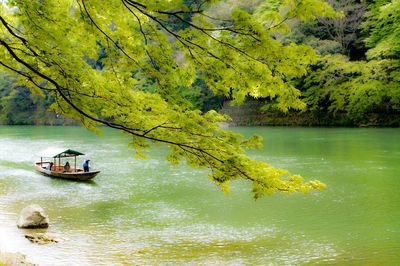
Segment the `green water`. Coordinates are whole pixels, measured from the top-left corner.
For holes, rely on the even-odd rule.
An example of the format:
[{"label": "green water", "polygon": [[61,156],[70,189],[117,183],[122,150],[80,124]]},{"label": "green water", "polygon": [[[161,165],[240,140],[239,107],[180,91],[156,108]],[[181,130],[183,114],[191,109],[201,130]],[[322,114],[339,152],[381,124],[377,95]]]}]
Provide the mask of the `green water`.
[{"label": "green water", "polygon": [[[77,127],[16,127],[0,126],[0,249],[25,253],[31,261],[44,265],[284,265],[322,264],[343,265],[400,265],[400,129],[254,128],[234,128],[230,129],[246,135],[257,134],[264,136],[265,150],[250,152],[252,157],[300,174],[309,179],[319,179],[328,185],[327,190],[307,195],[277,195],[256,201],[251,198],[249,183],[234,182],[231,195],[226,196],[200,171],[184,167],[172,167],[162,159],[167,151],[162,145],[149,152],[151,160],[135,160],[125,137],[111,130],[105,130],[102,137]],[[88,154],[94,167],[103,171],[93,182],[79,183],[49,178],[33,172],[33,162],[38,159],[36,154],[48,146],[73,148]],[[30,202],[40,204],[50,216],[51,225],[48,231],[66,238],[62,243],[43,246],[33,245],[23,237],[23,231],[16,229],[15,223],[19,211]]]}]

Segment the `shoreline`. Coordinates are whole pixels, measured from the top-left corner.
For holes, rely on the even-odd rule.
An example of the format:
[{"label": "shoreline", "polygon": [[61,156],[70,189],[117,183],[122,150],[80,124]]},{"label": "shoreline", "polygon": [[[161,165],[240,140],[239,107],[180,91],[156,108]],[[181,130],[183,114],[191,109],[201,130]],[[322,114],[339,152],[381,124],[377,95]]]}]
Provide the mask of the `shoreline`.
[{"label": "shoreline", "polygon": [[34,264],[28,261],[25,255],[19,252],[7,252],[0,250],[0,265],[11,266],[17,266],[21,265],[32,266],[39,266],[36,264]]},{"label": "shoreline", "polygon": [[30,244],[24,236],[24,232],[17,228],[15,221],[16,219],[17,213],[7,213],[10,215],[1,215],[0,222],[0,266],[17,266],[22,265],[33,266],[37,266],[40,264],[34,263],[35,260],[31,253],[26,251]]}]

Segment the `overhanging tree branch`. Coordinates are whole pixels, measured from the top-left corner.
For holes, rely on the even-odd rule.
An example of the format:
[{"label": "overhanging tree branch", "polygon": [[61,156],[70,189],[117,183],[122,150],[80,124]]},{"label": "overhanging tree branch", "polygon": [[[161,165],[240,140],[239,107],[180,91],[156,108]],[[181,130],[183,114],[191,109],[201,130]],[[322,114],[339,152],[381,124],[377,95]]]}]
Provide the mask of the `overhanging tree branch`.
[{"label": "overhanging tree branch", "polygon": [[[131,13],[135,18],[139,29],[132,29],[131,24],[124,18],[117,18],[118,26],[109,30],[100,26],[100,21],[112,24],[114,16],[107,12],[101,13],[106,4],[77,0],[81,12],[82,20],[77,16],[64,17],[60,8],[54,16],[49,12],[44,19],[34,12],[29,17],[29,1],[26,5],[21,8],[21,16],[25,16],[25,20],[20,20],[27,31],[24,35],[16,34],[3,18],[2,25],[8,31],[5,38],[0,38],[1,51],[10,62],[0,64],[7,69],[20,74],[39,89],[50,89],[54,92],[61,111],[69,112],[89,125],[104,125],[128,133],[134,138],[131,144],[138,149],[144,148],[145,140],[167,144],[171,149],[171,162],[178,162],[184,158],[191,165],[201,167],[205,166],[212,170],[212,179],[220,185],[230,180],[241,178],[253,181],[253,185],[263,187],[258,189],[258,193],[267,193],[272,189],[278,191],[289,191],[292,179],[280,180],[284,173],[261,162],[256,162],[244,155],[244,149],[258,145],[258,138],[247,140],[240,136],[221,130],[216,124],[224,118],[213,111],[202,115],[197,111],[188,110],[187,105],[179,106],[182,102],[177,88],[186,77],[190,83],[196,76],[195,71],[204,71],[203,77],[212,84],[222,81],[231,86],[229,81],[223,78],[224,73],[228,73],[232,79],[242,86],[248,85],[259,86],[254,77],[242,76],[239,70],[246,71],[252,66],[261,68],[255,74],[260,75],[270,70],[266,63],[246,66],[247,62],[258,60],[251,54],[258,54],[248,37],[230,40],[225,37],[231,34],[232,39],[241,34],[247,36],[245,31],[232,32],[230,28],[202,26],[183,17],[185,11],[153,10],[140,1],[122,0],[123,6],[116,0],[115,7],[126,9],[124,15]],[[87,65],[87,47],[93,48],[93,39],[105,39],[109,44],[111,70],[106,68],[99,70],[94,69]],[[76,25],[80,25],[71,34],[79,34],[82,28],[90,35],[84,46],[77,48],[75,41],[64,40],[60,34],[49,34],[58,27],[68,31]],[[140,83],[141,75],[136,79],[134,70],[143,70],[145,75],[157,81],[159,92],[151,93],[135,90],[135,85]],[[204,58],[205,67],[201,69],[192,59],[186,63],[193,65],[187,71],[174,54],[186,48],[192,56],[197,55]],[[176,19],[190,26],[187,32],[176,31],[169,23]],[[205,2],[200,1],[190,10],[192,14],[202,14],[202,7]],[[158,70],[146,48],[158,55],[156,63],[162,66]],[[144,56],[146,52],[151,61],[140,62],[131,54]],[[243,46],[235,47],[237,40],[244,41],[249,50],[242,50]],[[219,38],[211,32],[230,31]],[[120,76],[119,85],[113,79],[113,73]],[[224,53],[223,47],[231,49],[233,53]],[[61,23],[56,22],[61,15],[65,20]],[[48,33],[50,38],[34,39],[38,37],[43,37]],[[73,48],[76,52],[67,57]],[[42,78],[46,83],[37,84]],[[93,29],[87,29],[86,25],[92,25]],[[125,41],[135,39],[132,44]],[[39,23],[43,29],[34,26]],[[245,27],[249,21],[245,20]],[[20,65],[23,70],[18,71]],[[219,45],[213,50],[215,44]]]},{"label": "overhanging tree branch", "polygon": [[[63,92],[64,88],[58,84],[55,80],[43,74],[38,70],[34,68],[29,64],[16,55],[9,45],[4,41],[0,38],[0,45],[6,48],[12,57],[18,62],[26,67],[38,76],[50,82],[55,88],[55,89],[66,102],[76,111],[83,116],[89,119],[98,123],[106,125],[112,128],[119,129],[128,133],[134,136],[146,139],[157,142],[159,142],[176,146],[179,146],[203,152],[212,158],[222,163],[224,161],[207,152],[205,152],[201,149],[196,147],[167,140],[150,137],[146,135],[149,132],[138,133],[136,132],[142,130],[133,129],[122,125],[99,119],[87,113],[73,103]],[[34,83],[35,87],[38,84]],[[249,176],[248,179],[252,179]]]}]

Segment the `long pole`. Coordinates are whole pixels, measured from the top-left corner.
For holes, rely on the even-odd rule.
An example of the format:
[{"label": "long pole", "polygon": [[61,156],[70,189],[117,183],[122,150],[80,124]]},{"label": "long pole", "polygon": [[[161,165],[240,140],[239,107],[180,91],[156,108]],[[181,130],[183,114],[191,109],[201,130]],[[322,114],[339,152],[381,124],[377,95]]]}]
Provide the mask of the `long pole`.
[{"label": "long pole", "polygon": [[76,156],[74,156],[75,162],[75,173],[77,171],[76,166]]}]

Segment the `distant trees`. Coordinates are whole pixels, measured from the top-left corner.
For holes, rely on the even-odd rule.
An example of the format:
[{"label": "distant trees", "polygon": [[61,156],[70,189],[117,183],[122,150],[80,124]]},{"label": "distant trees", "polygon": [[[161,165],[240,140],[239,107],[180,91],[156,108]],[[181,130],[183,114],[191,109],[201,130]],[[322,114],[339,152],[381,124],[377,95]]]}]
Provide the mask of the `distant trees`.
[{"label": "distant trees", "polygon": [[33,94],[26,86],[20,85],[15,81],[15,75],[10,75],[4,72],[0,72],[0,124],[21,125],[53,125],[72,124],[73,122],[60,117],[56,114],[48,111],[54,100],[48,92],[44,92],[42,96]]},{"label": "distant trees", "polygon": [[340,55],[327,55],[320,58],[317,64],[313,66],[309,76],[303,80],[304,97],[310,111],[322,113],[326,112],[334,114],[341,114],[345,113],[354,124],[364,124],[370,113],[381,113],[382,115],[400,111],[400,87],[399,83],[400,73],[398,62],[390,60],[350,61],[346,56]]},{"label": "distant trees", "polygon": [[35,122],[33,117],[34,111],[41,105],[35,105],[39,102],[34,102],[33,97],[30,91],[25,87],[18,85],[15,80],[11,78],[3,72],[0,76],[0,122],[7,124],[34,124]]},{"label": "distant trees", "polygon": [[[202,61],[202,56],[214,58],[218,61],[214,64],[226,64],[226,72],[220,74],[212,64],[200,71],[187,67],[186,78],[178,80],[168,80],[169,84],[175,84],[174,97],[169,97],[168,101],[174,100],[178,104],[192,110],[197,109],[206,112],[212,109],[218,110],[226,98],[240,104],[246,97],[254,97],[266,102],[265,110],[275,109],[285,112],[298,109],[323,114],[346,116],[352,125],[363,125],[370,112],[382,115],[399,113],[398,79],[400,51],[399,0],[364,1],[360,0],[328,0],[330,4],[342,13],[338,16],[319,2],[269,0],[257,1],[232,0],[207,6],[207,18],[203,17],[210,25],[217,24],[226,31],[215,31],[210,29],[199,36],[187,34],[199,21],[197,1],[184,0],[183,5],[189,10],[178,14],[160,11],[160,23],[146,30],[143,23],[142,31],[137,38],[147,43],[146,55],[142,58],[150,66],[132,68],[131,72],[137,90],[149,93],[161,93],[168,99],[168,93],[164,94],[160,89],[160,80],[164,80],[158,73],[162,64],[168,61],[165,52],[156,54],[155,41],[154,29],[171,30],[168,39],[180,47],[169,51],[169,56],[176,59],[175,70],[191,61],[200,68],[211,61]],[[272,39],[268,39],[269,50],[252,51],[253,55],[247,54],[241,47],[242,43],[251,46],[253,41],[258,42],[255,36],[239,41],[233,45],[228,42],[230,36],[239,35],[244,32],[230,32],[232,25],[232,14],[237,8],[253,16],[264,30],[268,31]],[[115,52],[110,49],[111,39],[102,40],[100,36],[91,54],[87,53],[84,57],[86,62],[96,70],[108,71],[107,64],[113,65],[111,59]],[[254,78],[244,82],[240,75],[233,74],[231,62],[236,61],[235,52],[244,57],[239,69],[233,70],[239,73],[252,69]],[[268,70],[259,70],[252,60],[266,56],[275,60],[261,62],[263,66],[268,65]],[[198,47],[192,40],[206,41],[202,37],[210,38],[208,47]],[[10,118],[17,115],[13,111],[9,120],[2,119],[3,123],[22,123],[23,119]],[[280,49],[289,57],[289,61],[277,55]],[[211,55],[206,53],[208,48],[216,50]],[[317,12],[324,12],[325,16],[316,16]],[[283,2],[291,8],[282,9]],[[305,45],[310,46],[316,51],[317,55]],[[307,74],[306,65],[311,64]],[[291,61],[291,66],[283,63]],[[261,29],[249,29],[257,32]],[[6,103],[12,98],[5,98]],[[166,59],[157,63],[160,58]],[[185,53],[190,55],[187,60]],[[178,33],[183,36],[173,36]]]},{"label": "distant trees", "polygon": [[364,24],[365,31],[369,34],[365,40],[367,47],[371,49],[367,53],[368,59],[400,59],[400,0],[384,1],[380,0],[370,6],[370,13],[368,19]]},{"label": "distant trees", "polygon": [[342,16],[335,18],[318,17],[316,21],[301,23],[294,27],[294,33],[292,37],[302,42],[310,45],[322,54],[337,53],[341,53],[348,56],[353,59],[360,59],[364,58],[365,48],[362,38],[361,30],[361,25],[365,19],[365,15],[368,7],[367,2],[355,0],[329,0],[328,2],[338,11],[342,12]]},{"label": "distant trees", "polygon": [[312,45],[319,53],[318,62],[310,67],[310,74],[299,80],[297,87],[302,90],[309,111],[318,113],[345,114],[354,125],[360,125],[366,122],[370,113],[377,113],[382,115],[400,113],[400,11],[400,1],[396,0],[388,1],[378,1],[373,3],[354,1],[331,0],[332,5],[343,11],[345,17],[332,19],[319,18],[317,22],[298,24],[295,28],[291,38]]}]

